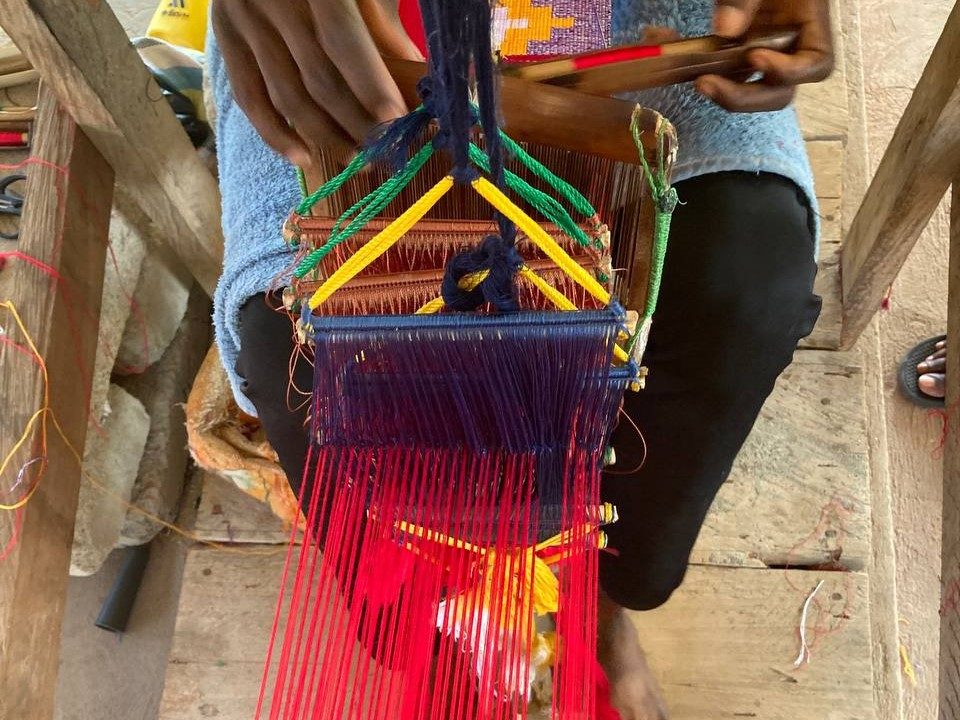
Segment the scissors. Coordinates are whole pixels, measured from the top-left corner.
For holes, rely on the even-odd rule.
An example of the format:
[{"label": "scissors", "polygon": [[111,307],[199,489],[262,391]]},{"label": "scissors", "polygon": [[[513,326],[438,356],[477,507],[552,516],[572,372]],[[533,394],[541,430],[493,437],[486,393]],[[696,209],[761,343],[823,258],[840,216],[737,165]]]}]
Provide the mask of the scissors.
[{"label": "scissors", "polygon": [[[0,179],[0,215],[21,216],[24,200],[23,196],[8,188],[15,183],[26,180],[26,175],[22,174],[12,174]],[[7,240],[17,240],[19,236],[19,230],[12,232],[4,232],[0,231],[0,238]]]}]

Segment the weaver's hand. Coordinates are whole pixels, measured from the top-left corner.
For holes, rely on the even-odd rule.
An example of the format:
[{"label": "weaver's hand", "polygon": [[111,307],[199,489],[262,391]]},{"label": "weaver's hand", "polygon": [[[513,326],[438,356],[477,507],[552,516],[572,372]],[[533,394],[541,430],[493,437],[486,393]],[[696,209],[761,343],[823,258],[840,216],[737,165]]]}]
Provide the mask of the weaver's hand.
[{"label": "weaver's hand", "polygon": [[405,114],[406,106],[380,55],[422,60],[415,46],[404,33],[397,12],[397,0],[214,0],[211,10],[213,26],[237,102],[268,145],[300,166],[310,165],[312,153],[321,147],[348,147],[363,139],[373,126]]},{"label": "weaver's hand", "polygon": [[756,82],[740,82],[714,75],[703,76],[696,81],[697,89],[726,109],[735,112],[752,112],[778,110],[787,106],[794,98],[796,84],[820,82],[831,74],[834,64],[833,44],[829,15],[828,0],[717,0],[714,21],[714,32],[722,37],[736,38],[751,30],[760,30],[773,26],[798,26],[800,31],[796,51],[788,54],[764,49],[753,50],[748,57],[754,69],[763,73],[763,79]]}]

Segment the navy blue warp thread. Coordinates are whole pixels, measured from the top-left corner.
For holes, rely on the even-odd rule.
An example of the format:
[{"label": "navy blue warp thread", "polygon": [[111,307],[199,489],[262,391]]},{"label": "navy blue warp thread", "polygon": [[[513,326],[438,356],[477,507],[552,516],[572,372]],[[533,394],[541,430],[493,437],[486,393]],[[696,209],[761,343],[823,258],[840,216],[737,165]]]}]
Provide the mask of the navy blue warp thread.
[{"label": "navy blue warp thread", "polygon": [[[425,107],[429,102],[429,113],[436,118],[439,128],[434,142],[452,155],[454,166],[451,174],[458,183],[465,184],[473,181],[478,173],[469,161],[469,149],[473,128],[478,120],[484,136],[486,152],[490,159],[492,182],[500,188],[504,188],[503,150],[499,135],[496,78],[491,42],[491,0],[421,0],[421,9],[429,52],[430,85],[421,87]],[[514,277],[522,262],[515,250],[516,227],[499,213],[494,213],[501,237],[485,239],[480,248],[459,254],[450,259],[442,286],[441,295],[449,309],[471,310],[489,301],[499,312],[514,312],[519,309]],[[460,290],[458,283],[462,276],[482,270],[490,271],[487,277],[475,290]],[[475,114],[470,94],[472,73],[480,114]]]}]

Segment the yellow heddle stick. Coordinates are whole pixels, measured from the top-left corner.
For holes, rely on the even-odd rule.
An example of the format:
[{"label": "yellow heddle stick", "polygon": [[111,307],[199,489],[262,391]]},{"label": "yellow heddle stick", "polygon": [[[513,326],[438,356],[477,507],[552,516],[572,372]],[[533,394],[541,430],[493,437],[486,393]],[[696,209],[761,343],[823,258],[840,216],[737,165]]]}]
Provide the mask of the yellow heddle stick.
[{"label": "yellow heddle stick", "polygon": [[593,277],[577,263],[535,221],[526,214],[495,186],[482,176],[472,182],[473,188],[493,206],[509,219],[563,271],[594,297],[604,305],[609,305],[611,298],[610,293]]},{"label": "yellow heddle stick", "polygon": [[310,309],[314,310],[318,307],[335,292],[341,288],[398,241],[453,187],[454,181],[450,175],[441,180],[415,203],[363,246],[329,277],[315,292],[308,303]]}]

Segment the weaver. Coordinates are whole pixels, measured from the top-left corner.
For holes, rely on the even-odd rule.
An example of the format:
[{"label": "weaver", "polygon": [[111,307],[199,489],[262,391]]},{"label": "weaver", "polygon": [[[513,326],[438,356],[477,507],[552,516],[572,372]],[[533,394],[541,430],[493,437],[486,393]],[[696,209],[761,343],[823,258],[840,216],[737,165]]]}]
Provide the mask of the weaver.
[{"label": "weaver", "polygon": [[[311,414],[312,445],[300,492],[306,535],[300,548],[292,543],[257,715],[273,718],[526,718],[532,681],[538,669],[549,668],[553,679],[552,718],[592,718],[604,713],[595,643],[598,555],[605,547],[604,525],[616,520],[616,509],[600,501],[600,474],[608,438],[625,390],[640,387],[639,359],[656,303],[672,194],[666,183],[668,157],[651,170],[638,143],[648,191],[658,204],[644,301],[631,321],[617,298],[611,234],[587,199],[498,129],[488,1],[448,3],[424,0],[421,7],[430,47],[430,76],[420,86],[423,105],[388,127],[333,178],[305,197],[283,229],[298,254],[294,283],[285,295],[315,366]],[[406,210],[391,213],[417,183],[427,189]],[[338,218],[309,215],[319,206],[342,208]],[[623,179],[606,198],[623,196]],[[512,156],[517,172],[505,167],[504,154]],[[376,162],[392,168],[361,173]],[[534,222],[521,203],[544,218]],[[449,173],[431,177],[446,162]]]}]

